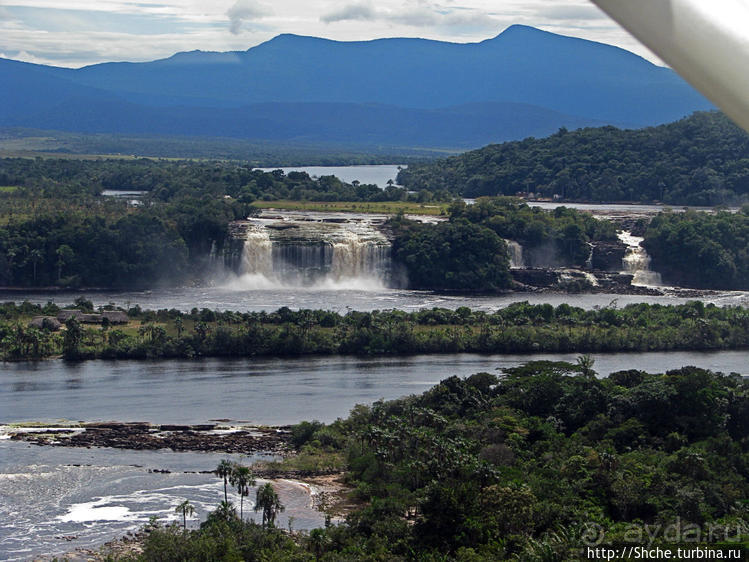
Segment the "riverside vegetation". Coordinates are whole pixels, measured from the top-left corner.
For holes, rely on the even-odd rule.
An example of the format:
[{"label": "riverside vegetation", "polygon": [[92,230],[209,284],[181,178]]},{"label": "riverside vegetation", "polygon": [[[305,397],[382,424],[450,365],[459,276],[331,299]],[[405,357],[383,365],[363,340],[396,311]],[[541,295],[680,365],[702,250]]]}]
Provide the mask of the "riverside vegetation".
[{"label": "riverside vegetation", "polygon": [[644,247],[652,258],[652,267],[659,271],[666,282],[704,288],[743,289],[749,288],[749,205],[745,205],[738,213],[721,212],[709,214],[690,211],[683,213],[662,213],[652,219],[645,233]]},{"label": "riverside vegetation", "polygon": [[[194,531],[176,525],[152,527],[144,539],[138,560],[317,561],[379,561],[470,562],[506,560],[548,562],[588,559],[586,546],[711,549],[710,557],[742,559],[749,553],[749,382],[738,375],[726,375],[688,366],[656,375],[630,369],[597,379],[590,356],[581,356],[576,364],[543,361],[505,370],[501,377],[483,372],[464,379],[452,376],[421,395],[355,407],[349,416],[333,423],[305,422],[292,427],[292,439],[300,454],[282,461],[279,466],[316,472],[331,467],[342,470],[358,505],[341,523],[303,533],[282,531],[264,517],[263,525],[243,521],[226,500]],[[231,467],[219,465],[219,478],[232,474]],[[258,493],[257,510],[269,503]]]},{"label": "riverside vegetation", "polygon": [[[696,301],[682,305],[632,304],[619,308],[614,305],[596,310],[586,310],[566,305],[531,305],[526,302],[515,303],[492,314],[463,307],[454,311],[436,308],[408,313],[396,310],[339,313],[320,310],[291,310],[285,307],[273,312],[220,312],[204,309],[185,313],[175,310],[144,311],[136,306],[127,311],[131,322],[123,326],[104,324],[94,329],[71,318],[61,332],[29,325],[31,316],[58,314],[59,308],[51,303],[45,306],[8,303],[0,306],[0,357],[6,360],[36,359],[61,355],[68,359],[116,359],[279,356],[346,354],[373,355],[470,352],[489,353],[588,352],[741,349],[749,347],[749,310],[742,307],[720,307]],[[92,310],[90,302],[79,300],[79,309]]]}]

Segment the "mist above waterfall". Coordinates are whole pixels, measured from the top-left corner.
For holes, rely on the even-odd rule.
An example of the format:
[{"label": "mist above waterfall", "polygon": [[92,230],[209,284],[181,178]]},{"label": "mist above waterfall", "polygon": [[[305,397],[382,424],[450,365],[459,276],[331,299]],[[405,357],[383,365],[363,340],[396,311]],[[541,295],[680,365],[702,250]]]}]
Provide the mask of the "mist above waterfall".
[{"label": "mist above waterfall", "polygon": [[302,285],[286,282],[273,276],[269,277],[259,274],[245,273],[231,275],[221,284],[222,288],[234,291],[254,291],[281,290],[285,289],[299,291],[311,290],[334,291],[354,290],[359,291],[377,291],[388,288],[382,279],[374,277],[343,277],[338,279],[322,278],[310,284]]}]

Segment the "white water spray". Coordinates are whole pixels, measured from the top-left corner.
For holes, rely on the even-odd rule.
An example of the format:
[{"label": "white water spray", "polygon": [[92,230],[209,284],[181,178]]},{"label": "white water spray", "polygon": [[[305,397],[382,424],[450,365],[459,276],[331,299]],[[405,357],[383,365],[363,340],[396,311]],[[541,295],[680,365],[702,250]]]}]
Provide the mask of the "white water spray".
[{"label": "white water spray", "polygon": [[391,266],[389,242],[368,217],[342,220],[338,217],[319,217],[312,214],[298,215],[290,214],[279,221],[278,217],[251,221],[247,229],[239,275],[228,283],[227,287],[235,290],[308,289],[340,290],[344,289],[375,290],[384,288],[389,278]]},{"label": "white water spray", "polygon": [[633,275],[632,285],[647,286],[660,286],[662,283],[660,274],[650,269],[651,258],[640,244],[645,238],[635,236],[626,230],[617,234],[618,238],[627,246],[627,250],[622,260],[623,271]]},{"label": "white water spray", "polygon": [[517,242],[513,240],[505,240],[507,246],[510,259],[510,269],[520,269],[525,268],[525,265],[522,246]]}]

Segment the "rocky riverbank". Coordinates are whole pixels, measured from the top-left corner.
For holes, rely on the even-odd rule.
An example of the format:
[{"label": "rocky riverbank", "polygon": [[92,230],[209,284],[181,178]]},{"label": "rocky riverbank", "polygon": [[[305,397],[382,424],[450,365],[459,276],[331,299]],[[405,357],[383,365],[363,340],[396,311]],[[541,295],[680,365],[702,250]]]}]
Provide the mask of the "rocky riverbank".
[{"label": "rocky riverbank", "polygon": [[145,530],[135,533],[130,533],[124,537],[107,542],[98,549],[86,548],[79,548],[61,555],[42,556],[33,559],[33,562],[54,562],[58,561],[73,562],[102,562],[115,560],[130,559],[137,556],[143,552],[142,546],[147,530]]},{"label": "rocky riverbank", "polygon": [[97,422],[61,427],[10,427],[5,430],[9,438],[44,446],[52,445],[66,447],[106,447],[137,450],[170,449],[174,451],[215,452],[246,454],[261,452],[279,455],[285,455],[292,451],[289,441],[289,427],[222,426],[215,424],[191,425],[153,425],[146,423]]}]

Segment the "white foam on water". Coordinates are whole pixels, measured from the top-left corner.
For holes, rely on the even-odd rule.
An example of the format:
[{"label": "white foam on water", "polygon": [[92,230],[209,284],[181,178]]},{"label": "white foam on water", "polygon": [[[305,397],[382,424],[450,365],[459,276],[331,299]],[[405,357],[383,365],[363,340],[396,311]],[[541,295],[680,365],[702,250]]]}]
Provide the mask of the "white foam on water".
[{"label": "white foam on water", "polygon": [[137,517],[127,507],[121,506],[106,506],[109,500],[104,498],[97,501],[74,504],[69,508],[68,513],[57,517],[56,519],[62,522],[84,523],[98,521],[132,521]]}]

